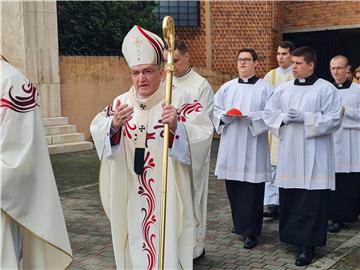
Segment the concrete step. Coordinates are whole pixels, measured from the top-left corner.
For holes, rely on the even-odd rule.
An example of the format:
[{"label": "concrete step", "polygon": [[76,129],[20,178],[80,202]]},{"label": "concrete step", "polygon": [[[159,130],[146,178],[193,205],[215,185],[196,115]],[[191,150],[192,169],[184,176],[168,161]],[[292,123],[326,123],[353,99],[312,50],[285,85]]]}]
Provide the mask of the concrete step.
[{"label": "concrete step", "polygon": [[74,142],[59,144],[48,145],[48,149],[50,154],[56,154],[72,152],[84,151],[93,149],[93,143],[85,141],[80,141],[82,142]]},{"label": "concrete step", "polygon": [[72,133],[76,133],[76,126],[74,125],[61,125],[57,126],[48,126],[44,127],[45,135],[52,135],[61,134]]},{"label": "concrete step", "polygon": [[75,142],[84,141],[84,134],[82,133],[70,133],[68,134],[62,134],[52,135],[46,136],[47,142],[48,145],[59,144]]},{"label": "concrete step", "polygon": [[51,117],[49,118],[43,118],[43,123],[44,127],[51,126],[57,126],[64,125],[68,125],[68,117]]}]

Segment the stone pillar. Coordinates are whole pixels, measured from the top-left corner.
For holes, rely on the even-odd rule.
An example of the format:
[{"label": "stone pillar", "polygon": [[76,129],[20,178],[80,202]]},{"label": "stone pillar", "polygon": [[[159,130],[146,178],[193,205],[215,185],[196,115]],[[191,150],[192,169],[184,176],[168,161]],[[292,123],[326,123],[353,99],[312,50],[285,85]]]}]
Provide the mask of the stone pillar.
[{"label": "stone pillar", "polygon": [[36,84],[41,96],[42,104],[41,103],[43,117],[56,117],[61,116],[61,108],[58,47],[57,13],[55,1],[38,1],[34,2],[18,1],[1,1],[1,49],[10,62],[24,73],[32,82]]}]

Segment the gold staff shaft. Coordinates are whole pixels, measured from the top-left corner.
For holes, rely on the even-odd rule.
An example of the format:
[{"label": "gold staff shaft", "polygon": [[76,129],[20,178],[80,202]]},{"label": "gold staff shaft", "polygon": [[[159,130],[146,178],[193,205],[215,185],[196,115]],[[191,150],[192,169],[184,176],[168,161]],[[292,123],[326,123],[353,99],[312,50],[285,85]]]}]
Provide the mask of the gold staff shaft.
[{"label": "gold staff shaft", "polygon": [[[165,241],[166,215],[167,189],[168,162],[168,155],[169,133],[169,128],[168,124],[164,124],[164,139],[162,171],[162,187],[161,210],[161,231],[160,240],[159,269],[162,270],[164,269]],[[165,65],[165,85],[166,89],[165,96],[165,105],[171,105],[172,86],[172,82],[174,69],[173,57],[175,38],[175,31],[173,18],[170,16],[166,16],[163,20],[162,27],[164,39],[168,46],[167,53],[168,53],[167,62]]]}]

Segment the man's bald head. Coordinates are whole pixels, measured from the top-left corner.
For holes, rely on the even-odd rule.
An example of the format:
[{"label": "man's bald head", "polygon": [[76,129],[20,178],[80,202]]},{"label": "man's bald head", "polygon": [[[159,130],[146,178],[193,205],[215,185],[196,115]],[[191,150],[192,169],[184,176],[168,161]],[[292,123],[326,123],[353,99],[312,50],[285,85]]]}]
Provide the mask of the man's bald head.
[{"label": "man's bald head", "polygon": [[347,66],[348,66],[349,62],[347,57],[342,55],[338,55],[334,56],[331,60],[331,61],[336,60],[342,60],[344,61],[344,65]]},{"label": "man's bald head", "polygon": [[330,62],[330,70],[331,74],[334,79],[336,83],[341,84],[347,79],[347,72],[348,72],[350,68],[348,62],[348,58],[342,55],[338,55],[334,57],[333,57]]}]

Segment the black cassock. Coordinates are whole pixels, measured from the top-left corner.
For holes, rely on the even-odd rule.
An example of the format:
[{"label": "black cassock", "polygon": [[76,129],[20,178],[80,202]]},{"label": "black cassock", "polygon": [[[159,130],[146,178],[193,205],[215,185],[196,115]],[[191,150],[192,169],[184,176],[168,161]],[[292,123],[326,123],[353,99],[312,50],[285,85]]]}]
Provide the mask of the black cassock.
[{"label": "black cassock", "polygon": [[232,215],[233,222],[236,234],[247,236],[258,237],[261,233],[262,226],[263,220],[263,205],[264,191],[265,183],[252,183],[233,180],[226,180],[226,188],[230,203]]},{"label": "black cassock", "polygon": [[336,182],[335,191],[332,191],[330,197],[330,214],[329,218],[334,221],[347,222],[355,222],[359,214],[360,200],[360,172],[355,173],[336,173]]},{"label": "black cassock", "polygon": [[294,189],[289,189],[279,188],[280,202],[280,214],[279,227],[280,241],[290,244],[305,247],[325,246],[326,244],[328,219],[330,190],[316,190]]}]

